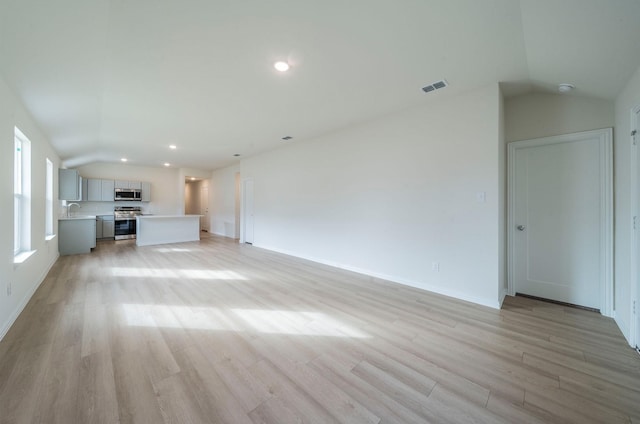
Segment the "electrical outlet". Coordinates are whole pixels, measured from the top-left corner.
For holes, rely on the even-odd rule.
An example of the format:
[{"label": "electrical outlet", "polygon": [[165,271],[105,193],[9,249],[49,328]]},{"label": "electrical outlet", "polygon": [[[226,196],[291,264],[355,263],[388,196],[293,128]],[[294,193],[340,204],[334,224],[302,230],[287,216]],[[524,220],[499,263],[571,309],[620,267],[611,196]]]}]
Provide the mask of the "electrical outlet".
[{"label": "electrical outlet", "polygon": [[432,262],[432,271],[439,272],[440,268],[439,262]]}]

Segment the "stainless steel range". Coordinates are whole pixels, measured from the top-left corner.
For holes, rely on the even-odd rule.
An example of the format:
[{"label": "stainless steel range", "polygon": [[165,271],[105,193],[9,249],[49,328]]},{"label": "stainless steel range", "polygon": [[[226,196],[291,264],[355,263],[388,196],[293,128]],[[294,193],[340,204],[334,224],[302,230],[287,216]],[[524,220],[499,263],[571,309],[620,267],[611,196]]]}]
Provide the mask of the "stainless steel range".
[{"label": "stainless steel range", "polygon": [[142,214],[141,207],[127,206],[119,206],[114,208],[115,236],[115,240],[132,239],[136,239],[136,217]]}]

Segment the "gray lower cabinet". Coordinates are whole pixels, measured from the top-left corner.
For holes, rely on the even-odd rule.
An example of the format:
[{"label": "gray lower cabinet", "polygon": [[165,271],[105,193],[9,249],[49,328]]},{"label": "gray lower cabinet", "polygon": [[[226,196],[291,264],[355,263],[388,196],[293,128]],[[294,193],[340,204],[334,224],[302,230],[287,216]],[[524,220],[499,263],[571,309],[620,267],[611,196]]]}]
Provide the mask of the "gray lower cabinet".
[{"label": "gray lower cabinet", "polygon": [[96,225],[96,239],[113,239],[115,234],[114,227],[114,215],[101,215],[97,216]]},{"label": "gray lower cabinet", "polygon": [[103,237],[103,221],[100,216],[96,217],[96,240],[104,238]]},{"label": "gray lower cabinet", "polygon": [[68,255],[86,253],[90,253],[92,248],[96,247],[96,218],[89,219],[73,219],[59,220],[59,251],[61,255]]}]

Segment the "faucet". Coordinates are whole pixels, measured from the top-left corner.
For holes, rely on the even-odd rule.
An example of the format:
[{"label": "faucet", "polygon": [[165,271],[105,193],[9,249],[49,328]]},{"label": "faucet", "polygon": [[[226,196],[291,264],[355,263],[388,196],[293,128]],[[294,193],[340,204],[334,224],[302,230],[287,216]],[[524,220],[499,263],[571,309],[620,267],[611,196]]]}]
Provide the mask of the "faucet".
[{"label": "faucet", "polygon": [[69,203],[67,206],[67,215],[68,219],[70,217],[71,207],[75,205],[76,207],[77,205],[79,209],[80,207],[81,206],[77,203]]}]

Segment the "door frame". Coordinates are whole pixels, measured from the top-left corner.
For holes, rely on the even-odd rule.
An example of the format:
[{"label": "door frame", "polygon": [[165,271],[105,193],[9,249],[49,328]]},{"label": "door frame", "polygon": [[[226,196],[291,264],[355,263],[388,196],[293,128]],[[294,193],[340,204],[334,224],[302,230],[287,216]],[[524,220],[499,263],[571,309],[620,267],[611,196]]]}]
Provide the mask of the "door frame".
[{"label": "door frame", "polygon": [[[200,182],[199,193],[199,197],[200,209],[199,213],[205,217],[201,221],[205,223],[205,225],[201,225],[201,231],[211,232],[211,228],[210,197],[210,180],[205,179]],[[203,206],[203,191],[206,196],[206,202]],[[203,215],[203,210],[204,208],[206,211]]]},{"label": "door frame", "polygon": [[[640,155],[638,155],[638,143],[640,140],[640,134],[634,135],[634,131],[640,130],[640,104],[631,109],[630,130],[630,224],[631,233],[630,254],[630,306],[629,304],[630,316],[629,341],[631,346],[635,347],[640,346],[640,316],[637,308],[640,308],[640,279],[639,268],[640,266],[638,256],[640,252],[640,232],[638,226],[640,226],[640,198],[638,194],[640,181],[638,182],[640,165]],[[636,222],[634,230],[634,218]]]},{"label": "door frame", "polygon": [[598,137],[600,146],[600,182],[601,192],[600,255],[601,266],[600,279],[600,310],[602,315],[611,317],[613,313],[613,193],[612,128],[602,129],[512,142],[507,145],[508,150],[507,225],[507,264],[508,294],[513,296],[516,292],[514,270],[515,246],[514,238],[516,221],[515,216],[515,178],[516,174],[515,159],[516,152],[521,149],[556,144],[578,142],[586,138]]},{"label": "door frame", "polygon": [[[246,243],[245,237],[247,221],[246,216],[247,211],[246,210],[246,195],[247,191],[246,189],[247,183],[254,183],[253,178],[246,178],[242,180],[241,191],[241,203],[240,207],[241,209],[240,213],[241,217],[240,233],[240,237],[239,242],[242,243]],[[255,229],[255,222],[254,227]]]}]

